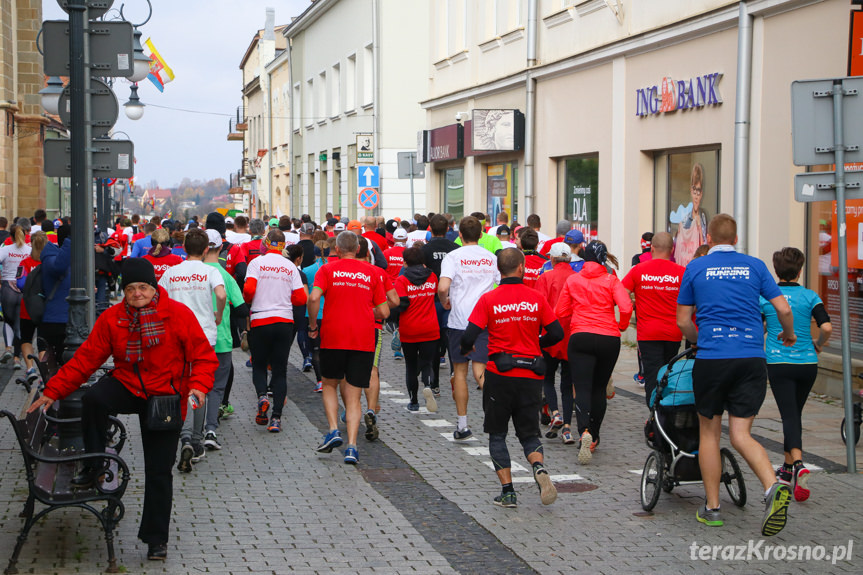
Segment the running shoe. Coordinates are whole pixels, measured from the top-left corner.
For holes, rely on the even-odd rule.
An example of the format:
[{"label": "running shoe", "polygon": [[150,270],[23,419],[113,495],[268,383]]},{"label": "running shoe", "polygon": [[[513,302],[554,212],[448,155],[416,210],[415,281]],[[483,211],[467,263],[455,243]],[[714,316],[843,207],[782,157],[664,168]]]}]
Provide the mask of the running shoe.
[{"label": "running shoe", "polygon": [[225,419],[229,418],[234,414],[235,410],[232,404],[228,403],[220,406],[219,411],[219,415],[220,419]]},{"label": "running shoe", "polygon": [[35,367],[26,370],[26,379],[29,384],[33,384],[40,377],[38,372]]},{"label": "running shoe", "polygon": [[517,496],[515,491],[511,491],[509,492],[503,492],[498,496],[495,497],[493,501],[495,505],[507,508],[517,508]]},{"label": "running shoe", "polygon": [[269,419],[268,415],[268,411],[270,407],[270,401],[266,395],[261,395],[258,400],[258,407],[257,413],[255,419],[256,424],[261,425],[267,425]]},{"label": "running shoe", "polygon": [[468,427],[463,429],[458,429],[453,432],[454,439],[459,440],[465,440],[473,436],[472,431]]},{"label": "running shoe", "polygon": [[540,416],[540,421],[541,425],[549,425],[551,421],[551,414],[547,403],[545,403],[541,411]]},{"label": "running shoe", "polygon": [[778,482],[782,484],[790,486],[793,478],[792,474],[792,470],[787,469],[783,466],[779,466],[776,471],[775,475]]},{"label": "running shoe", "polygon": [[444,356],[440,358],[440,365],[446,365],[447,361],[445,356]]},{"label": "running shoe", "polygon": [[794,464],[793,473],[793,479],[791,486],[795,500],[798,502],[806,501],[810,495],[810,491],[807,487],[810,471],[801,463]]},{"label": "running shoe", "polygon": [[0,358],[0,363],[4,364],[14,357],[12,352],[11,351],[7,349]]},{"label": "running shoe", "polygon": [[699,522],[712,527],[719,526],[723,526],[724,523],[722,519],[720,509],[708,509],[706,504],[696,511],[696,517]]},{"label": "running shoe", "polygon": [[310,372],[312,368],[312,362],[310,357],[306,357],[304,360],[302,368],[303,373],[304,372]]},{"label": "running shoe", "polygon": [[205,435],[203,443],[204,447],[210,450],[221,450],[222,446],[218,440],[215,431],[207,431]]},{"label": "running shoe", "polygon": [[332,430],[323,437],[323,442],[315,449],[321,453],[330,453],[333,448],[341,446],[343,443],[339,430]]},{"label": "running shoe", "polygon": [[581,443],[578,454],[578,464],[585,465],[591,462],[592,454],[590,447],[593,439],[589,431],[585,430],[581,436]]},{"label": "running shoe", "polygon": [[547,470],[542,466],[538,466],[534,468],[534,478],[538,486],[540,493],[541,501],[543,505],[550,505],[557,499],[557,491],[553,483]]},{"label": "running shoe", "polygon": [[439,399],[441,395],[441,392],[439,387],[431,387],[435,400]]},{"label": "running shoe", "polygon": [[358,452],[356,447],[352,446],[348,446],[344,452],[344,463],[354,465],[358,463]]},{"label": "running shoe", "polygon": [[770,488],[765,497],[765,511],[762,521],[761,534],[765,536],[777,535],[785,526],[787,521],[787,510],[791,495],[791,491],[788,486],[777,482]]},{"label": "running shoe", "polygon": [[606,390],[606,396],[607,400],[614,398],[616,394],[613,379],[610,378],[607,385]]},{"label": "running shoe", "polygon": [[272,433],[279,433],[281,430],[281,425],[280,418],[273,417],[269,421],[268,425],[267,430]]},{"label": "running shoe", "polygon": [[251,358],[245,362],[245,366],[248,368],[252,368],[252,363]]},{"label": "running shoe", "polygon": [[192,463],[195,464],[201,461],[206,455],[206,450],[202,444],[193,445],[194,454],[191,460]]},{"label": "running shoe", "polygon": [[25,369],[25,365],[23,360],[19,358],[16,357],[14,361],[13,370],[20,370]]},{"label": "running shoe", "polygon": [[394,354],[394,360],[404,360],[404,356],[402,352],[398,351],[395,351]]},{"label": "running shoe", "polygon": [[248,331],[244,331],[241,336],[241,346],[242,351],[247,352],[249,351],[248,335]]},{"label": "running shoe", "polygon": [[432,389],[429,387],[425,387],[423,390],[423,395],[425,403],[427,410],[431,413],[436,413],[438,409],[436,399]]},{"label": "running shoe", "polygon": [[184,441],[182,444],[180,455],[180,459],[176,469],[182,473],[188,473],[192,471],[191,461],[194,454],[194,450],[190,442]]},{"label": "running shoe", "polygon": [[338,420],[343,424],[347,423],[346,422],[346,410],[343,406],[340,410]]},{"label": "running shoe", "polygon": [[416,403],[412,402],[407,405],[406,409],[411,412],[417,412],[419,409],[419,403]]},{"label": "running shoe", "polygon": [[322,381],[318,381],[316,384],[314,391],[316,393],[322,393]]},{"label": "running shoe", "polygon": [[639,373],[637,373],[633,375],[633,379],[640,387],[644,387],[645,383],[645,381],[643,375]]},{"label": "running shoe", "polygon": [[554,438],[558,436],[558,431],[563,427],[564,423],[562,416],[558,413],[554,413],[550,421],[549,428],[545,435],[547,439],[548,438]]},{"label": "running shoe", "polygon": [[365,438],[369,441],[373,441],[377,439],[379,435],[379,431],[377,425],[377,417],[373,410],[367,410],[364,416],[364,422],[366,427]]},{"label": "running shoe", "polygon": [[572,436],[571,429],[564,429],[561,434],[561,438],[563,443],[567,445],[575,444],[575,440]]},{"label": "running shoe", "polygon": [[593,441],[592,441],[589,448],[591,453],[594,453],[601,439],[597,438]]}]

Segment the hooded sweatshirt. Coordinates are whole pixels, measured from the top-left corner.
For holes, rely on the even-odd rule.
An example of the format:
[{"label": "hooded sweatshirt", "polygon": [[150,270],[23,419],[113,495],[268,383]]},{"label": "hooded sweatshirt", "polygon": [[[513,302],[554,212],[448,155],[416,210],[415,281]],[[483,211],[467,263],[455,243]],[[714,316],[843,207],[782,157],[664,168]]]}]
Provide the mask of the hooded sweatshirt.
[{"label": "hooded sweatshirt", "polygon": [[421,265],[415,265],[404,268],[402,274],[395,280],[395,288],[400,300],[399,336],[402,342],[413,343],[438,340],[440,336],[437,320],[434,301],[437,292],[438,278],[431,270]]},{"label": "hooded sweatshirt", "polygon": [[[570,333],[590,333],[609,336],[620,337],[620,332],[628,327],[633,309],[630,297],[618,278],[597,262],[585,262],[581,272],[568,277],[554,311],[558,317],[565,317],[571,314]],[[615,304],[621,312],[619,322],[615,317]]]}]

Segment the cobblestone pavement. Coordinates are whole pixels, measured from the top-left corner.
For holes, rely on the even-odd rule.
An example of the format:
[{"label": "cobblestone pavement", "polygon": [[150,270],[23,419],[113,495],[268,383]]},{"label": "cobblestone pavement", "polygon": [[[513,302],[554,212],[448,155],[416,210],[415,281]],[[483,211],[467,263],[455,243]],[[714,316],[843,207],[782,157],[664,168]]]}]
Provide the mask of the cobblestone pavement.
[{"label": "cobblestone pavement", "polygon": [[[499,488],[487,452],[478,392],[472,389],[469,416],[476,440],[458,444],[450,439],[456,419],[454,403],[444,388],[438,414],[407,412],[403,362],[393,361],[386,335],[381,370],[382,387],[379,441],[368,443],[360,436],[360,465],[344,466],[340,452],[322,456],[312,451],[326,427],[320,400],[309,375],[289,367],[289,393],[281,435],[273,435],[253,423],[255,397],[242,352],[235,352],[236,377],[232,399],[238,413],[221,425],[222,452],[210,452],[191,474],[175,476],[175,502],[168,561],[164,565],[145,561],[146,547],[135,538],[142,499],[143,464],[136,421],[125,419],[132,439],[124,452],[134,475],[125,499],[128,513],[118,529],[116,544],[120,565],[130,573],[543,573],[707,573],[863,573],[863,544],[857,536],[863,503],[863,475],[844,474],[844,452],[838,432],[842,404],[812,399],[803,415],[807,460],[824,469],[813,472],[811,501],[791,505],[789,524],[782,533],[760,544],[759,525],[762,510],[760,487],[743,462],[750,502],[739,510],[722,490],[723,528],[707,528],[693,518],[704,496],[700,485],[684,486],[662,495],[652,514],[643,513],[639,501],[640,473],[649,451],[644,444],[642,428],[647,412],[640,389],[632,381],[636,354],[625,347],[615,373],[618,395],[610,401],[601,444],[589,466],[577,465],[575,446],[565,446],[558,440],[545,440],[546,461],[561,494],[553,506],[543,506],[514,436],[509,441],[520,504],[516,510],[490,505]],[[98,573],[107,565],[104,543],[95,519],[76,510],[53,513],[33,529],[18,564],[22,573]],[[26,484],[10,425],[0,420],[0,564],[10,556],[21,521],[18,515],[26,495]],[[755,428],[775,463],[781,460],[781,429],[769,395]],[[715,546],[751,546],[750,560],[721,560],[730,549],[715,548],[717,560],[692,559],[701,553],[712,554]],[[24,390],[10,382],[0,394],[0,405],[17,412],[25,398]],[[826,560],[789,561],[795,546],[825,546]],[[851,556],[833,563],[834,545],[847,545],[852,541]],[[763,559],[766,545],[781,545],[783,559]],[[291,365],[302,364],[295,348]],[[12,373],[0,368],[0,382]]]}]

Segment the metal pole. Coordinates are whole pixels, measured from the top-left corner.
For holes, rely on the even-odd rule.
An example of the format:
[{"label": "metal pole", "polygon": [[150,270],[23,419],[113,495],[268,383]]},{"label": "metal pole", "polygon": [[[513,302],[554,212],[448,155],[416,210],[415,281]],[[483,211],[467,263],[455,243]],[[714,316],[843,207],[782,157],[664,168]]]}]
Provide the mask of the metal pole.
[{"label": "metal pole", "polygon": [[414,159],[415,155],[412,153],[409,154],[410,166],[410,184],[411,206],[411,218],[415,212],[414,199],[414,175],[413,171],[414,163]]},{"label": "metal pole", "polygon": [[105,228],[105,222],[106,210],[104,194],[104,188],[107,187],[103,178],[96,178],[96,190],[97,212],[96,225],[100,232]]},{"label": "metal pole", "polygon": [[746,2],[740,2],[739,7],[737,77],[734,148],[734,172],[733,176],[734,192],[734,217],[737,222],[738,236],[737,249],[743,253],[749,253],[748,234],[749,170],[750,140],[751,78],[752,72],[753,17],[748,13]]},{"label": "metal pole", "polygon": [[71,189],[72,244],[71,287],[69,297],[69,320],[66,327],[65,360],[69,359],[88,336],[94,313],[88,292],[93,290],[95,281],[93,243],[94,237],[91,226],[93,209],[92,173],[90,152],[91,148],[91,129],[89,123],[89,98],[90,76],[88,68],[88,46],[86,28],[88,9],[85,4],[71,3],[67,7],[69,15],[70,45],[70,77]]},{"label": "metal pole", "polygon": [[842,361],[843,373],[843,392],[846,428],[846,453],[848,473],[856,473],[856,460],[851,375],[852,371],[851,362],[848,288],[848,273],[847,256],[844,151],[843,108],[844,87],[841,78],[833,82],[833,119],[835,170],[835,185],[837,205],[837,223],[839,255],[839,280]]}]

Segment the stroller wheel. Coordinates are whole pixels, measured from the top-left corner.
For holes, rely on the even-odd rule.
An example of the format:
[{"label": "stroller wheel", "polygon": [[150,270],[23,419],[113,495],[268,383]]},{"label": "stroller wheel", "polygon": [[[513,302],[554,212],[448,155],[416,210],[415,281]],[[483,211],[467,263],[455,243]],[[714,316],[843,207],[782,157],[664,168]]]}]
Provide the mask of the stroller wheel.
[{"label": "stroller wheel", "polygon": [[721,480],[725,485],[730,497],[736,506],[741,507],[745,506],[747,499],[747,494],[743,476],[740,468],[734,456],[730,450],[726,448],[721,448],[722,473]]},{"label": "stroller wheel", "polygon": [[653,450],[648,457],[645,463],[642,475],[641,484],[641,502],[642,508],[646,511],[651,511],[658,501],[664,481],[665,471],[664,455],[658,450]]},{"label": "stroller wheel", "polygon": [[665,478],[662,485],[662,490],[666,493],[671,493],[675,486],[675,485],[672,479],[668,477],[665,477]]}]

